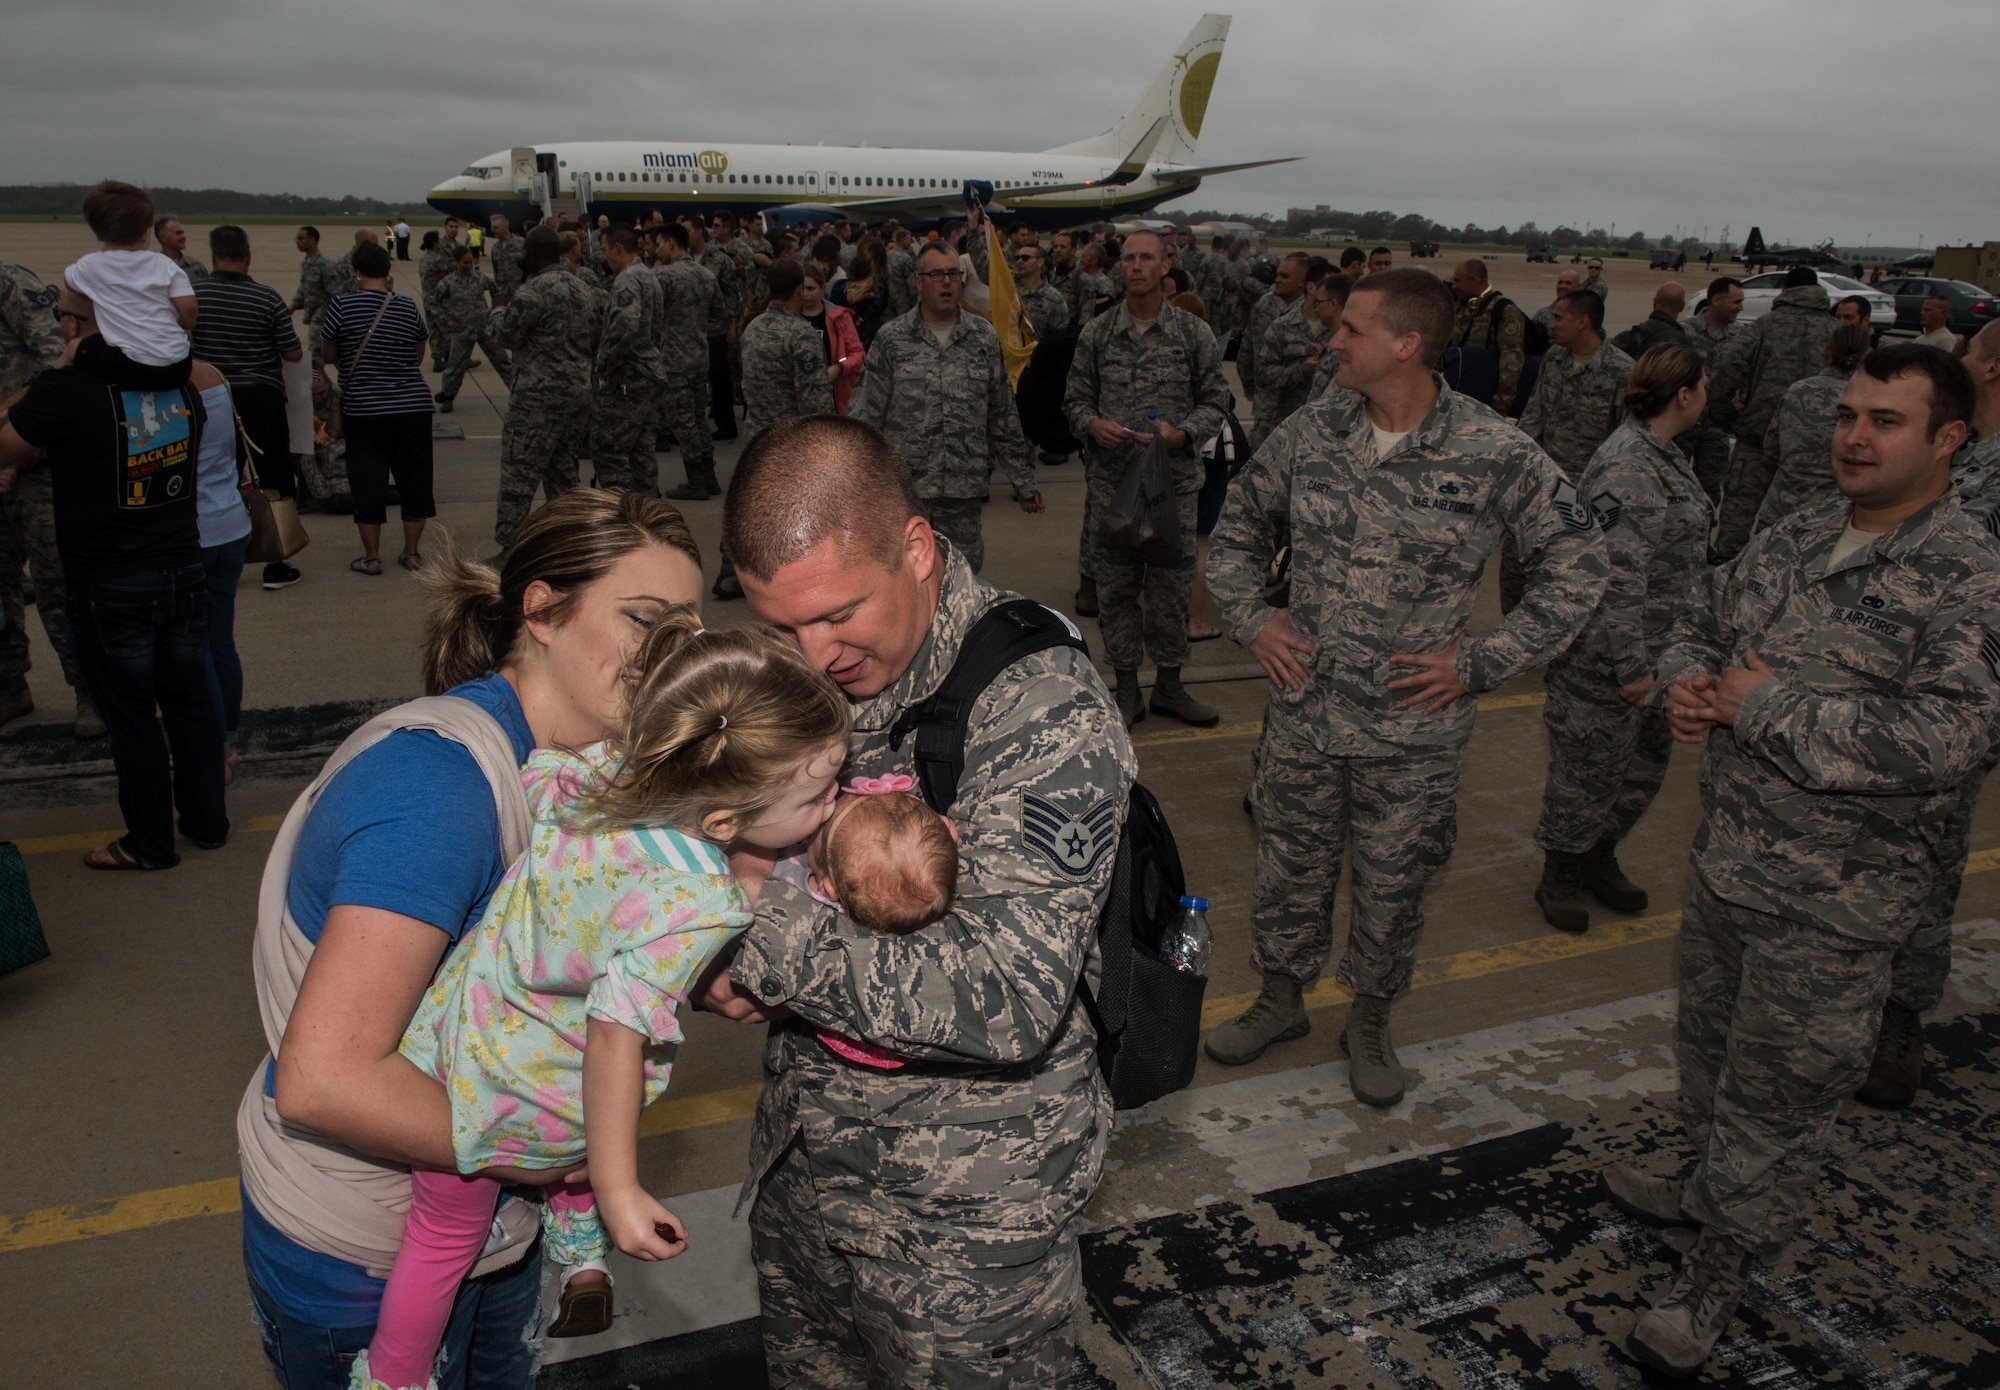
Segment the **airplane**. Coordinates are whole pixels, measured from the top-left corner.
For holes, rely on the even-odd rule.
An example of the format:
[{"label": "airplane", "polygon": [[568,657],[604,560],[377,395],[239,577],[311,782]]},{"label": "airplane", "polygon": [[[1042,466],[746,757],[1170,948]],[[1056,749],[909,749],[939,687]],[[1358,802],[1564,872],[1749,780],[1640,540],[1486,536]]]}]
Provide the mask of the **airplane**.
[{"label": "airplane", "polygon": [[1767,247],[1761,233],[1761,227],[1753,227],[1743,246],[1740,258],[1747,268],[1754,271],[1768,267],[1788,267],[1800,265],[1818,268],[1837,268],[1845,274],[1851,263],[1834,253],[1832,240],[1825,241],[1815,248],[1789,247]]},{"label": "airplane", "polygon": [[553,143],[497,151],[432,188],[427,201],[440,212],[481,224],[497,212],[516,222],[563,213],[633,222],[656,208],[670,219],[689,212],[762,213],[781,226],[833,217],[872,222],[894,218],[918,230],[966,215],[966,198],[981,195],[994,216],[1045,231],[1127,219],[1196,190],[1205,177],[1292,161],[1294,157],[1202,166],[1194,156],[1232,17],[1209,13],[1200,19],[1138,100],[1109,131],[1040,153],[811,145],[685,144],[636,141]]}]

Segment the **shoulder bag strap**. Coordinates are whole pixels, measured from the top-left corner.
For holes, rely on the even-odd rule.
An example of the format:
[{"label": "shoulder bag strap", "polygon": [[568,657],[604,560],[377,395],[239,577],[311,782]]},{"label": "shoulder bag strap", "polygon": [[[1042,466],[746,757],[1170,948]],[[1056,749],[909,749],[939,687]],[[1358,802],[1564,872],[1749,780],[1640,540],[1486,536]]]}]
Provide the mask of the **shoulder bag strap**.
[{"label": "shoulder bag strap", "polygon": [[357,350],[350,369],[357,370],[373,336],[394,297],[393,293],[385,290],[383,300],[369,326]]}]

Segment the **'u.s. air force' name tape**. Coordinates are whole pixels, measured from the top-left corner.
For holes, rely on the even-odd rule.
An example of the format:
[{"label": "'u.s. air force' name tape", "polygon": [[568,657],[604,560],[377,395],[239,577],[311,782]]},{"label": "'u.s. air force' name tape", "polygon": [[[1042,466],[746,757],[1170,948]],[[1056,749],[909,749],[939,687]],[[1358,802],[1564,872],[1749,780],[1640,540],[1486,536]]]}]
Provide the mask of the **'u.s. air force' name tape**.
[{"label": "'u.s. air force' name tape", "polygon": [[1047,798],[1029,792],[1022,795],[1022,834],[1025,845],[1048,860],[1064,877],[1085,879],[1118,841],[1117,807],[1111,799],[1102,799],[1076,816]]}]

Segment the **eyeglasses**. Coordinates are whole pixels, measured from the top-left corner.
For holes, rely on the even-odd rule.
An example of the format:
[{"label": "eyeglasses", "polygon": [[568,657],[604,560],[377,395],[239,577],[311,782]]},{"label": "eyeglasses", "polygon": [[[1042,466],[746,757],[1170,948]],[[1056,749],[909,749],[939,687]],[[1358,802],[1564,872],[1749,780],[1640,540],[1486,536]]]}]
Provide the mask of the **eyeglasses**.
[{"label": "eyeglasses", "polygon": [[935,282],[955,282],[962,281],[965,277],[963,270],[937,270],[920,272],[916,278],[925,279]]},{"label": "eyeglasses", "polygon": [[1014,256],[1013,258],[1016,263],[1026,263],[1035,261],[1040,259],[1039,253],[1022,253]]}]

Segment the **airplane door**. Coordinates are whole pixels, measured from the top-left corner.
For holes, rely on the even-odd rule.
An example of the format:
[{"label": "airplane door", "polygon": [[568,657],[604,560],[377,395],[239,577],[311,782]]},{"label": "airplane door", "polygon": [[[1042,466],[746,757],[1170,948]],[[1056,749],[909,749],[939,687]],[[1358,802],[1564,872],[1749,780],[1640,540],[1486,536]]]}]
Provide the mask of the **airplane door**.
[{"label": "airplane door", "polygon": [[838,196],[840,188],[840,178],[836,171],[828,170],[825,175],[825,190],[828,197]]},{"label": "airplane door", "polygon": [[525,196],[531,194],[534,176],[537,171],[537,155],[533,147],[517,147],[512,149],[510,158],[512,175],[511,184],[516,193]]}]

